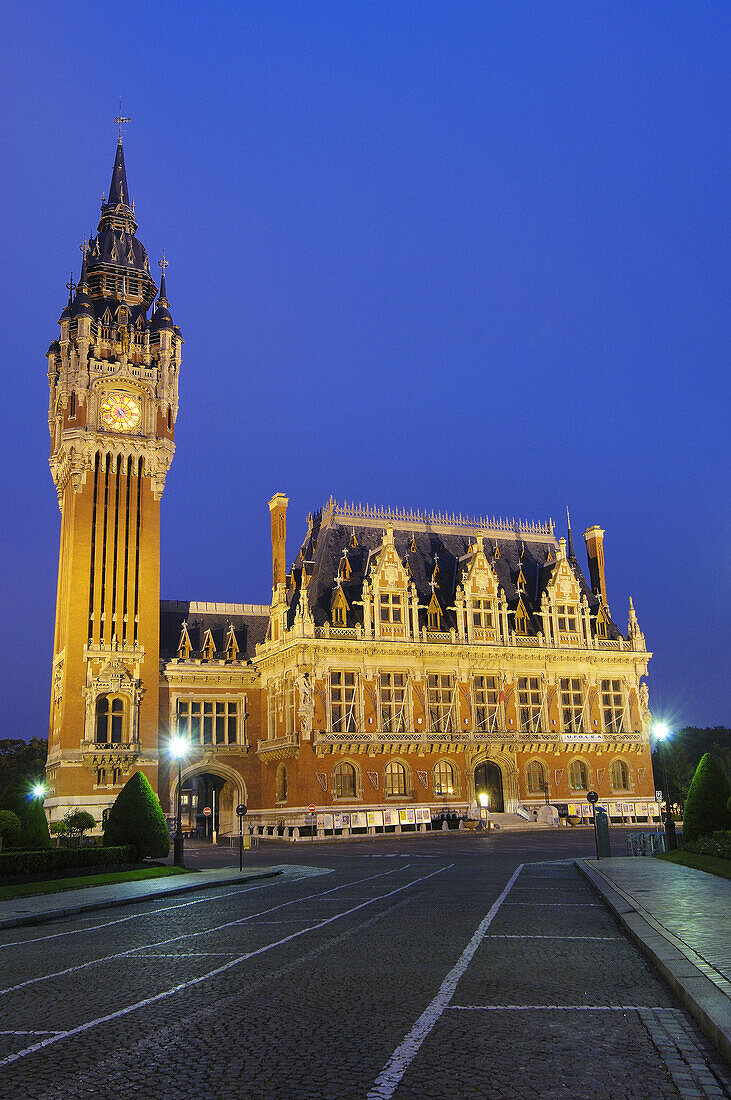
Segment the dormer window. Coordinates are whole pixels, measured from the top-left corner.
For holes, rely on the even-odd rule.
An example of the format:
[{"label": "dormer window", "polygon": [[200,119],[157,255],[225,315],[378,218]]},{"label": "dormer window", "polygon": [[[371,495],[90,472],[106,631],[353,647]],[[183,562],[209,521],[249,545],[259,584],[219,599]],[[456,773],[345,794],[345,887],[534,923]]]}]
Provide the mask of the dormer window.
[{"label": "dormer window", "polygon": [[529,630],[529,618],[526,610],[521,600],[515,612],[515,633],[519,635],[527,635]]},{"label": "dormer window", "polygon": [[348,604],[342,589],[338,586],[335,591],[331,605],[331,618],[333,626],[339,626],[343,627],[347,625],[347,613],[349,609]]},{"label": "dormer window", "polygon": [[202,648],[202,658],[209,661],[214,659],[215,655],[215,643],[214,643],[211,630],[210,629],[206,631]]},{"label": "dormer window", "polygon": [[492,628],[493,624],[493,617],[491,601],[481,598],[477,598],[472,600],[472,618],[474,627],[479,628]]},{"label": "dormer window", "polygon": [[557,615],[558,629],[560,634],[576,634],[578,631],[578,623],[577,614],[575,606],[562,604],[557,606]]},{"label": "dormer window", "polygon": [[441,631],[442,623],[442,609],[435,595],[432,596],[428,609],[428,630],[431,632],[437,632]]},{"label": "dormer window", "polygon": [[403,597],[401,593],[385,592],[380,593],[380,619],[382,623],[402,624],[403,620]]}]

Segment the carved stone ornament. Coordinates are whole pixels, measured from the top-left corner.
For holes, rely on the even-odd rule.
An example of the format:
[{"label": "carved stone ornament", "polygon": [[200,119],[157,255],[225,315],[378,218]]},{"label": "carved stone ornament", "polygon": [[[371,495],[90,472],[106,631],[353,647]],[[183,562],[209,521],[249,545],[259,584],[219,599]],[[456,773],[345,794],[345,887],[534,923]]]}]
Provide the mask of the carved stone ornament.
[{"label": "carved stone ornament", "polygon": [[416,774],[418,778],[424,788],[428,788],[428,775],[426,771],[421,770],[417,770]]},{"label": "carved stone ornament", "polygon": [[296,683],[299,694],[299,702],[298,715],[300,722],[301,735],[304,740],[309,740],[312,734],[314,715],[314,700],[311,680],[309,674],[305,672],[298,677]]},{"label": "carved stone ornament", "polygon": [[327,773],[315,772],[315,775],[319,785],[323,792],[327,792]]},{"label": "carved stone ornament", "polygon": [[375,790],[379,790],[379,776],[377,772],[373,771],[367,771],[367,774],[372,786]]}]

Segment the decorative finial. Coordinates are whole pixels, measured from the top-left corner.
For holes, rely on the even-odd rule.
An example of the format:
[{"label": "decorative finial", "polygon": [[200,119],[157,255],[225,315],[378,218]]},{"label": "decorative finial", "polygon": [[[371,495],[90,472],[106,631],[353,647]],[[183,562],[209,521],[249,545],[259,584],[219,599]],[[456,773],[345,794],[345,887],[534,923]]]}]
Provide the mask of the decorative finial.
[{"label": "decorative finial", "polygon": [[71,272],[69,281],[65,285],[69,292],[69,302],[71,302],[73,293],[75,289],[75,284],[73,280],[73,272]]},{"label": "decorative finial", "polygon": [[118,128],[118,143],[122,144],[122,127],[127,123],[131,121],[131,118],[122,115],[122,98],[120,95],[119,100],[119,115],[113,119]]},{"label": "decorative finial", "polygon": [[160,261],[158,261],[158,265],[162,270],[163,276],[165,275],[165,271],[170,262],[166,260],[164,249],[162,252],[162,257]]}]

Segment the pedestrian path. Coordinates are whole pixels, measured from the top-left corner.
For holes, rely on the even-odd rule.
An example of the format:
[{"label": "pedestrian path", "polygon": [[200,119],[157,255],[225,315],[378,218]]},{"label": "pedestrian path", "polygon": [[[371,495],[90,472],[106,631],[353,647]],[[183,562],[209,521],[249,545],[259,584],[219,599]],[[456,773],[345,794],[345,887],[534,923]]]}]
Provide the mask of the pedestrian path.
[{"label": "pedestrian path", "polygon": [[59,892],[22,897],[0,901],[0,929],[43,923],[84,912],[141,902],[153,898],[165,897],[201,889],[271,877],[282,873],[280,868],[247,869],[243,872],[229,868],[197,871],[173,876],[99,886],[91,886]]},{"label": "pedestrian path", "polygon": [[727,1061],[731,1064],[731,881],[668,861],[651,858],[610,858],[601,860],[579,859],[577,864],[615,914],[627,932],[651,959]]}]

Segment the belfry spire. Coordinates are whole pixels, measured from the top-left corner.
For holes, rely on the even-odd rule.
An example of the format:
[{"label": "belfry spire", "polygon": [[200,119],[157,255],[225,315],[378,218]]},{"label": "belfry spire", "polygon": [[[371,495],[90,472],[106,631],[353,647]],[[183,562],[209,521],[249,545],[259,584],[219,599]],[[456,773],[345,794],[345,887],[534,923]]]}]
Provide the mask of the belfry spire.
[{"label": "belfry spire", "polygon": [[567,515],[568,539],[568,560],[572,563],[578,564],[575,551],[571,527],[570,515],[568,505],[566,509]]},{"label": "belfry spire", "polygon": [[120,135],[117,145],[108,198],[106,205],[111,206],[116,206],[120,204],[131,207],[128,190],[122,140]]}]

